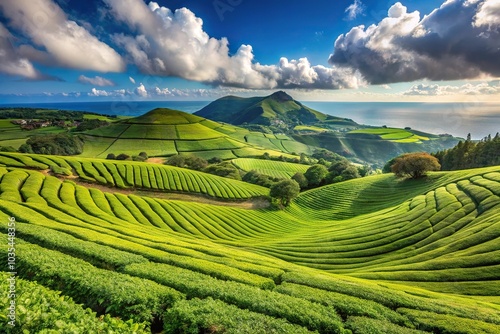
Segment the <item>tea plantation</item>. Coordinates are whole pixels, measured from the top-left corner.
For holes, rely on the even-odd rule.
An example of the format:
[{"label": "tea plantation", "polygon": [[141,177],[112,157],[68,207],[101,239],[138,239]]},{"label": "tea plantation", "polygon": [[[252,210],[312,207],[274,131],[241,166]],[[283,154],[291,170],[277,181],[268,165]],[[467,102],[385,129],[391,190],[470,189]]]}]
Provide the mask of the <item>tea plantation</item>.
[{"label": "tea plantation", "polygon": [[[340,183],[304,192],[285,210],[267,209],[249,210],[223,206],[128,195],[113,191],[106,192],[48,175],[47,169],[117,187],[134,187],[202,193],[221,198],[246,198],[265,195],[267,189],[210,175],[169,167],[141,163],[12,154],[0,154],[0,200],[1,242],[6,245],[9,216],[16,219],[16,266],[18,285],[16,328],[8,326],[4,318],[0,323],[0,332],[12,333],[35,332],[78,332],[84,328],[91,333],[339,333],[500,333],[500,167],[433,173],[421,180],[399,180],[391,175],[380,175]],[[10,300],[5,296],[0,299],[1,306],[5,311]],[[8,256],[7,246],[0,249],[5,264]],[[2,274],[2,288],[7,289],[6,275]]]},{"label": "tea plantation", "polygon": [[312,148],[296,141],[284,135],[264,134],[259,132],[252,132],[246,129],[212,121],[190,114],[175,110],[160,108],[151,111],[141,116],[116,122],[108,126],[84,132],[85,145],[83,156],[105,158],[110,152],[117,155],[123,153],[131,155],[137,155],[144,150],[151,156],[168,156],[176,154],[196,155],[208,159],[215,157],[226,159],[231,159],[239,157],[250,157],[260,156],[266,152],[273,156],[280,156],[293,157],[298,152],[312,153]]}]

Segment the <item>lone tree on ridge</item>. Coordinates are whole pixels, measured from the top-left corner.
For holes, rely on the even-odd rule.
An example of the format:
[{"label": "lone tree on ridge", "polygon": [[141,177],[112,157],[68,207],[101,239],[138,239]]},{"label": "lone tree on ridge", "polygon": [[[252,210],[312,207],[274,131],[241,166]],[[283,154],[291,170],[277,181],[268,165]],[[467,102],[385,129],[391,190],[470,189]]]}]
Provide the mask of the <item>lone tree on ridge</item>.
[{"label": "lone tree on ridge", "polygon": [[399,176],[409,176],[414,179],[420,178],[425,175],[427,171],[437,171],[441,169],[441,165],[439,164],[438,159],[431,155],[427,153],[423,152],[413,153],[404,154],[396,158],[393,163],[391,167],[392,172]]}]

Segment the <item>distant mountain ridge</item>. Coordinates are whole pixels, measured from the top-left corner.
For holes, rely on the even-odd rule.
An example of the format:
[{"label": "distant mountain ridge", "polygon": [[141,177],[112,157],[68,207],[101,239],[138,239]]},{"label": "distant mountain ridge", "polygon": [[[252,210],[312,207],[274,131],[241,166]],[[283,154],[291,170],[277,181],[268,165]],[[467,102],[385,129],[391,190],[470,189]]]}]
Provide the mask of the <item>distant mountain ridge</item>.
[{"label": "distant mountain ridge", "polygon": [[235,125],[241,125],[245,123],[252,124],[271,125],[274,123],[283,123],[287,125],[291,128],[296,125],[303,124],[309,125],[324,122],[330,123],[335,122],[348,125],[358,125],[353,121],[348,119],[327,115],[306,106],[295,100],[289,95],[281,90],[268,96],[260,97],[243,98],[234,96],[227,96],[214,101],[194,114],[195,115],[217,121],[228,123]]}]

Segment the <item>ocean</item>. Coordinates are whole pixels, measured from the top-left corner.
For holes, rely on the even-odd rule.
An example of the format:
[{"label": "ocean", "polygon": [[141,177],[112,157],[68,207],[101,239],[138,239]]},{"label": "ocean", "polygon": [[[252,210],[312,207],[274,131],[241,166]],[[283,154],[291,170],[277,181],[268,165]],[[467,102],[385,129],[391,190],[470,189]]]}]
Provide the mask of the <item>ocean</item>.
[{"label": "ocean", "polygon": [[[352,119],[360,124],[379,126],[385,125],[389,127],[410,127],[414,129],[435,134],[442,134],[447,133],[455,136],[465,138],[469,132],[473,139],[481,139],[489,134],[494,135],[500,131],[500,103],[420,103],[398,102],[312,102],[303,101],[304,105],[330,115]],[[110,102],[53,103],[21,104],[6,104],[1,106],[32,107],[95,112],[100,114],[132,116],[139,116],[155,108],[162,107],[180,110],[190,113],[194,113],[210,103],[210,101],[114,101]]]}]

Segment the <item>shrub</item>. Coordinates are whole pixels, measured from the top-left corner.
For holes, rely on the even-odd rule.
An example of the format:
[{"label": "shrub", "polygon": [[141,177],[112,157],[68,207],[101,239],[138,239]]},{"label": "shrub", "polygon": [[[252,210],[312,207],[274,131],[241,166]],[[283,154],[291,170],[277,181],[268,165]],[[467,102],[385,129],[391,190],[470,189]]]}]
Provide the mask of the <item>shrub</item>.
[{"label": "shrub", "polygon": [[280,180],[267,175],[261,174],[254,170],[252,170],[242,176],[242,180],[246,182],[262,186],[269,188],[273,185]]},{"label": "shrub", "polygon": [[122,153],[120,154],[117,156],[116,155],[116,160],[131,160],[131,157],[129,155]]},{"label": "shrub", "polygon": [[225,162],[215,165],[213,165],[209,166],[203,170],[207,173],[208,173],[216,175],[233,179],[237,180],[241,180],[241,176],[238,169],[233,165],[229,162]]},{"label": "shrub", "polygon": [[116,155],[112,153],[109,153],[106,157],[106,159],[110,160],[114,160],[116,159]]}]

